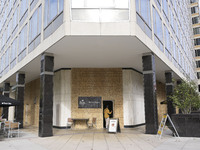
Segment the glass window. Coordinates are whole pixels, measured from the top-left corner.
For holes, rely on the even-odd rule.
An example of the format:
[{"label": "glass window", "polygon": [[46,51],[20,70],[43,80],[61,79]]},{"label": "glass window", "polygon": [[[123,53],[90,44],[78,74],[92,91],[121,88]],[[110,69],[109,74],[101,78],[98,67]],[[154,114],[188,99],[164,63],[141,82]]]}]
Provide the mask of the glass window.
[{"label": "glass window", "polygon": [[12,30],[13,32],[16,28],[18,24],[18,6],[14,13],[13,18],[13,30]]},{"label": "glass window", "polygon": [[128,0],[71,0],[72,4],[72,20],[84,21],[97,22],[113,22],[118,21],[129,20],[129,5]]},{"label": "glass window", "polygon": [[194,44],[195,46],[200,45],[200,38],[198,39],[194,39]]},{"label": "glass window", "polygon": [[13,4],[13,0],[9,0],[8,5],[8,16],[10,14]]},{"label": "glass window", "polygon": [[45,10],[44,23],[44,27],[45,27],[52,21],[53,21],[54,18],[63,11],[64,0],[45,0]]},{"label": "glass window", "polygon": [[170,45],[171,41],[170,40],[170,35],[169,31],[166,26],[164,26],[165,28],[165,46],[168,50],[169,52],[171,50]]},{"label": "glass window", "polygon": [[198,2],[198,0],[190,0],[190,3],[194,3]]},{"label": "glass window", "polygon": [[196,49],[198,50],[195,50],[195,55],[196,57],[200,56],[200,49]]},{"label": "glass window", "polygon": [[199,16],[195,17],[193,17],[192,20],[192,24],[196,24],[199,23],[199,19],[200,21]]},{"label": "glass window", "polygon": [[64,1],[63,0],[59,0],[59,13],[61,13],[62,12],[64,8],[63,9],[64,5]]},{"label": "glass window", "polygon": [[21,19],[24,15],[28,9],[28,0],[21,0],[20,7],[20,21]]},{"label": "glass window", "polygon": [[42,18],[41,13],[41,4],[38,9],[36,9],[31,18],[29,24],[29,45],[41,32],[41,16]]},{"label": "glass window", "polygon": [[30,3],[30,11],[34,10],[33,9],[33,7],[34,9],[39,0],[31,0]]},{"label": "glass window", "polygon": [[162,25],[162,21],[156,9],[155,8],[154,6],[153,9],[153,20],[154,30],[154,34],[158,37],[161,42],[163,42],[163,36]]},{"label": "glass window", "polygon": [[196,61],[196,67],[199,68],[200,68],[200,61]]},{"label": "glass window", "polygon": [[10,68],[13,68],[15,66],[16,62],[17,48],[17,44],[18,38],[15,38],[11,46],[10,59]]},{"label": "glass window", "polygon": [[161,0],[154,0],[156,4],[156,5],[160,11],[161,9]]},{"label": "glass window", "polygon": [[162,0],[163,11],[166,17],[168,18],[168,0]]},{"label": "glass window", "polygon": [[9,49],[7,49],[5,53],[5,68],[3,69],[6,69],[9,65]]},{"label": "glass window", "polygon": [[197,13],[198,13],[198,6],[193,7],[191,8],[191,12],[192,14]]},{"label": "glass window", "polygon": [[27,44],[27,24],[26,24],[21,31],[19,35],[19,48],[18,55],[21,54],[22,51],[26,48]]},{"label": "glass window", "polygon": [[193,28],[193,33],[194,35],[199,34],[200,34],[200,27],[196,27],[198,28]]},{"label": "glass window", "polygon": [[[148,25],[150,28],[151,26],[151,14],[150,5],[150,1],[148,0],[137,0],[136,3],[136,9],[138,14],[140,14],[140,15],[143,19]],[[137,8],[138,7],[140,8]]]},{"label": "glass window", "polygon": [[5,55],[6,54],[2,55],[1,60],[1,74],[4,70],[5,66]]},{"label": "glass window", "polygon": [[12,20],[10,20],[8,24],[7,33],[7,41],[10,37],[12,32],[11,33],[12,28],[11,30],[12,22]]},{"label": "glass window", "polygon": [[197,72],[197,78],[200,79],[200,72]]}]

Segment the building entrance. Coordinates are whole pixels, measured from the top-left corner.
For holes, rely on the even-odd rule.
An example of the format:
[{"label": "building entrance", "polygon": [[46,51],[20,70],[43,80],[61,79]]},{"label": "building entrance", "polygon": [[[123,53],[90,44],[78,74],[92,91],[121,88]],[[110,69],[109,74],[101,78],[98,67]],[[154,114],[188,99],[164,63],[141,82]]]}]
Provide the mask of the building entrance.
[{"label": "building entrance", "polygon": [[[110,112],[112,111],[112,112],[109,116],[109,118],[113,118],[113,101],[109,100],[104,100],[103,103],[103,111],[106,107],[107,105]],[[103,127],[106,128],[106,122],[104,116],[104,110],[103,112]]]}]

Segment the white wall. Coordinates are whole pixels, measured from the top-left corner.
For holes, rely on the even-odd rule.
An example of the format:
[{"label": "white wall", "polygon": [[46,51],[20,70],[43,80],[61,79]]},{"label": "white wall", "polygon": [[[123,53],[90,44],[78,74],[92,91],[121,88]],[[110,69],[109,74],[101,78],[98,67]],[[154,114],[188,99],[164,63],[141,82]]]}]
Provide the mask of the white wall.
[{"label": "white wall", "polygon": [[[15,106],[11,106],[10,108],[9,106],[8,119],[8,120],[13,121],[14,121],[14,120]],[[10,90],[10,94],[9,97],[15,99],[15,92],[11,92]]]},{"label": "white wall", "polygon": [[67,123],[67,118],[70,118],[71,116],[71,70],[62,70],[57,72],[56,72],[54,76],[54,90],[53,107],[53,126],[64,127],[66,127]]},{"label": "white wall", "polygon": [[144,97],[143,80],[143,75],[133,70],[129,70],[125,69],[127,70],[123,70],[123,100],[124,118],[124,125],[127,126],[135,125],[145,123],[144,101]]}]

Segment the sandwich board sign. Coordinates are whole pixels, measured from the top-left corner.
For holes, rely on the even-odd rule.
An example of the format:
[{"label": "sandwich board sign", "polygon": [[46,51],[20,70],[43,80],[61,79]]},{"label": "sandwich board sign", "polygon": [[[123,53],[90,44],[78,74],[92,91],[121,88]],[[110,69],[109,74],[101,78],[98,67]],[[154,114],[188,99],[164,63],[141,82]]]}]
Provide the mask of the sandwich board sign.
[{"label": "sandwich board sign", "polygon": [[120,130],[119,119],[115,118],[111,118],[109,121],[109,125],[108,130],[109,133],[113,133],[122,132]]}]

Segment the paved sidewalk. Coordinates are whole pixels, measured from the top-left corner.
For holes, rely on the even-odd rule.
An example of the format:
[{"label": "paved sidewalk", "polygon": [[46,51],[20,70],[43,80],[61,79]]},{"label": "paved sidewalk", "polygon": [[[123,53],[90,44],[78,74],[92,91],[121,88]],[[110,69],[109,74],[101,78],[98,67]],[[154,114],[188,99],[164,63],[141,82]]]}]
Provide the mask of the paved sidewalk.
[{"label": "paved sidewalk", "polygon": [[0,141],[0,149],[5,150],[200,150],[200,138],[182,138],[179,142],[178,138],[172,137],[169,130],[165,131],[163,136],[160,141],[155,135],[150,135],[144,134],[144,127],[138,127],[140,128],[126,129],[122,129],[122,133],[112,134],[107,133],[105,130],[80,130],[54,129],[54,136],[50,137],[44,138],[37,137],[37,130],[25,129],[23,131],[22,137],[18,138],[11,138]]}]

